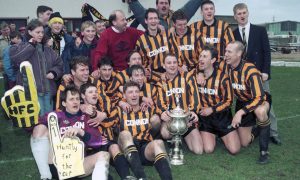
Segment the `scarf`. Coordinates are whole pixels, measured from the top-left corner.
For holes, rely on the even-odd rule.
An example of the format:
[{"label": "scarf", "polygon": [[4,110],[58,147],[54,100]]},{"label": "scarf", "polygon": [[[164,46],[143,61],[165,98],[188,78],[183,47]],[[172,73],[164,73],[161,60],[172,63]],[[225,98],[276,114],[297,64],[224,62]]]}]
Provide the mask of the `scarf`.
[{"label": "scarf", "polygon": [[62,30],[59,34],[57,34],[51,33],[51,37],[53,40],[53,45],[52,49],[59,55],[61,55],[60,52],[60,41],[61,41],[64,34]]}]

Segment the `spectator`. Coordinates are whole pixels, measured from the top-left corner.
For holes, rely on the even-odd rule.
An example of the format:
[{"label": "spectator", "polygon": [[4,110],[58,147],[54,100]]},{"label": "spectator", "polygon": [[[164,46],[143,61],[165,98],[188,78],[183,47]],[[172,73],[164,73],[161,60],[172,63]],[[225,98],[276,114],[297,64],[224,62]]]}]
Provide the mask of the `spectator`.
[{"label": "spectator", "polygon": [[[38,100],[40,105],[40,114],[41,116],[48,112],[53,110],[52,102],[53,104],[52,98],[55,94],[57,90],[55,80],[59,79],[62,75],[62,59],[50,48],[46,44],[46,40],[45,40],[43,23],[36,19],[33,19],[28,25],[26,31],[26,36],[29,42],[21,42],[20,44],[11,46],[10,51],[10,56],[13,64],[18,68],[23,61],[28,61],[31,63],[36,84],[38,96]],[[48,163],[48,159],[43,157],[47,157],[49,153],[49,139],[46,137],[38,138],[40,134],[34,129],[31,138],[31,148],[39,170],[42,179],[51,179],[51,175]],[[22,81],[22,76],[20,72],[17,73],[16,83],[21,85]]]},{"label": "spectator", "polygon": [[11,89],[16,83],[16,76],[18,69],[12,66],[11,61],[9,54],[9,50],[11,46],[12,45],[21,43],[22,41],[20,33],[19,33],[16,31],[15,31],[10,34],[11,43],[8,47],[4,49],[3,55],[3,59],[4,71],[6,75],[7,79],[7,83],[8,85],[6,89],[5,90]]},{"label": "spectator", "polygon": [[48,26],[48,22],[51,14],[53,13],[53,9],[47,6],[41,5],[42,6],[38,6],[37,9],[37,16],[38,20],[42,23],[44,27],[47,27]]},{"label": "spectator", "polygon": [[[249,14],[247,5],[243,3],[239,3],[234,6],[234,16],[238,23],[238,28],[234,31],[234,35],[236,39],[244,43],[246,47],[244,51],[244,55],[245,59],[255,64],[256,68],[260,71],[262,76],[263,88],[265,91],[270,93],[270,89],[269,82],[271,77],[270,76],[271,57],[269,41],[266,29],[262,27],[251,24],[248,20]],[[273,106],[271,106],[270,115],[271,124],[270,139],[274,144],[281,145],[281,141],[278,134],[277,121],[275,114],[273,110]]]},{"label": "spectator", "polygon": [[11,22],[9,26],[10,28],[11,33],[12,32],[16,31],[16,24],[12,22],[12,24]]},{"label": "spectator", "polygon": [[143,33],[143,32],[134,28],[128,27],[127,28],[127,24],[124,12],[120,10],[116,10],[109,16],[109,22],[111,27],[105,30],[102,34],[96,49],[95,54],[92,59],[92,67],[94,71],[98,69],[97,65],[99,60],[104,56],[109,56],[113,60],[113,64],[115,65],[114,69],[118,71],[125,70],[128,66],[126,60],[128,53],[135,48],[136,41]]},{"label": "spectator", "polygon": [[2,24],[0,26],[1,35],[0,36],[0,73],[4,72],[3,71],[3,50],[7,47],[9,46],[10,40],[10,36],[9,38],[10,33],[10,29],[8,24],[6,22],[2,22]]},{"label": "spectator", "polygon": [[[73,37],[63,31],[63,28],[64,22],[59,12],[54,12],[56,13],[51,14],[49,21],[49,28],[47,34],[47,36],[51,38],[48,43],[57,54],[62,58],[64,63],[65,64],[69,65],[67,62],[69,57],[69,50],[68,46],[70,46],[73,41]],[[64,72],[65,73],[69,73],[65,71],[67,70],[64,64]]]}]

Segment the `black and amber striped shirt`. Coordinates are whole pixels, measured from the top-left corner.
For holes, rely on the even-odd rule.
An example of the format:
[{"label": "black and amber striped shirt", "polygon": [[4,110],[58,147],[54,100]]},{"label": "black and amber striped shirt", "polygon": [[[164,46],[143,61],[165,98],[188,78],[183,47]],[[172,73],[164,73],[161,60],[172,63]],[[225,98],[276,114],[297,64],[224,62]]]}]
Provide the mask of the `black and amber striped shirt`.
[{"label": "black and amber striped shirt", "polygon": [[227,74],[218,69],[214,69],[214,70],[211,76],[206,78],[206,85],[202,86],[198,84],[198,88],[200,100],[201,107],[211,107],[213,110],[213,112],[221,112],[228,109],[231,105],[233,100],[233,94],[231,86],[230,79]]},{"label": "black and amber striped shirt", "polygon": [[149,68],[154,71],[163,72],[163,60],[164,56],[170,52],[172,52],[172,48],[170,43],[168,43],[168,38],[167,33],[163,32],[158,32],[156,36],[152,36],[146,31],[143,35],[142,34],[138,40],[137,39],[136,46],[137,50],[139,51],[143,58],[143,66],[147,68]]},{"label": "black and amber striped shirt", "polygon": [[[98,96],[100,111],[110,113],[111,109],[111,103],[110,99],[106,94],[102,86],[101,87],[101,82],[98,80],[94,81],[96,80],[94,78],[90,76],[88,80],[88,82],[96,85],[98,92]],[[65,84],[64,81],[58,88],[57,92],[56,101],[56,110],[62,110],[63,106],[62,105],[61,98],[60,98],[62,93],[68,85],[73,85],[75,86],[73,82],[68,83],[70,84]],[[81,101],[82,103],[82,100]]]},{"label": "black and amber striped shirt", "polygon": [[191,70],[193,69],[197,66],[198,62],[198,57],[204,46],[205,42],[204,43],[203,38],[201,35],[200,31],[197,31],[193,28],[188,27],[187,33],[182,37],[177,36],[179,35],[170,34],[169,39],[174,49],[175,54],[179,55],[180,64],[186,65],[190,71]]},{"label": "black and amber striped shirt", "polygon": [[256,68],[254,64],[245,61],[241,61],[239,65],[234,69],[229,68],[229,73],[228,73],[230,77],[234,94],[238,99],[239,100],[246,103],[245,107],[243,109],[246,113],[250,112],[254,110],[266,100],[266,96],[263,89],[261,75],[260,71]]},{"label": "black and amber striped shirt", "polygon": [[202,37],[203,35],[204,41],[207,44],[213,45],[217,50],[218,52],[218,60],[220,60],[220,57],[223,57],[225,53],[225,49],[228,43],[235,40],[234,39],[233,33],[231,29],[228,24],[229,23],[223,22],[225,21],[215,19],[213,24],[211,25],[206,25],[204,21],[199,21],[194,23],[189,26],[201,32]]},{"label": "black and amber striped shirt", "polygon": [[124,86],[125,83],[129,81],[129,79],[130,79],[128,74],[129,72],[129,68],[126,69],[122,71],[117,73],[112,82],[108,88],[107,94],[111,97],[115,95],[119,92],[119,88],[120,86]]},{"label": "black and amber striped shirt", "polygon": [[108,89],[112,83],[115,78],[115,77],[117,73],[116,73],[113,71],[109,80],[106,81],[101,79],[101,76],[99,79],[100,82],[103,89],[104,89],[105,93],[107,93]]},{"label": "black and amber striped shirt", "polygon": [[161,82],[162,86],[158,88],[159,92],[159,98],[157,102],[157,110],[160,114],[161,113],[169,109],[170,110],[174,109],[176,106],[176,100],[175,98],[177,93],[180,97],[180,106],[186,111],[189,109],[194,112],[198,113],[200,109],[199,96],[198,89],[196,86],[196,81],[193,75],[193,73],[189,73],[185,72],[181,73],[178,72],[177,76],[172,80],[166,80]]},{"label": "black and amber striped shirt", "polygon": [[[147,98],[151,98],[155,104],[156,104],[158,96],[158,90],[156,86],[152,84],[148,83],[144,83],[142,87],[140,89],[140,98],[147,97]],[[122,100],[126,101],[127,100],[123,99],[123,94],[121,94],[121,97],[119,94],[120,99],[118,100]]]},{"label": "black and amber striped shirt", "polygon": [[110,127],[116,125],[118,125],[119,131],[120,132],[125,130],[130,132],[132,135],[134,139],[139,140],[148,141],[152,141],[153,139],[150,133],[151,125],[150,121],[151,117],[155,114],[155,108],[149,108],[145,111],[140,110],[136,112],[132,112],[134,111],[128,113],[124,112],[121,108],[117,106],[113,110],[109,117],[104,124],[106,123],[105,127]]}]

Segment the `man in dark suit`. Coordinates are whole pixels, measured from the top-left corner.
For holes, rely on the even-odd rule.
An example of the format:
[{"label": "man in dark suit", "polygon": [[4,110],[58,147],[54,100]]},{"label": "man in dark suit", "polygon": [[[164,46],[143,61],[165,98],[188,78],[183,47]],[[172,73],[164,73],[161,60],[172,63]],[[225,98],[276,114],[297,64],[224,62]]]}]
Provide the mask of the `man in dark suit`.
[{"label": "man in dark suit", "polygon": [[[248,21],[249,12],[246,4],[242,3],[237,3],[233,9],[234,13],[234,17],[238,23],[238,28],[234,30],[234,35],[235,39],[242,42],[245,46],[244,55],[244,59],[253,63],[261,72],[263,83],[263,88],[266,92],[270,92],[269,84],[270,76],[270,70],[271,58],[269,41],[267,33],[265,27],[258,26],[251,24]],[[269,115],[271,122],[271,126],[270,139],[274,144],[281,145],[281,142],[278,135],[277,126],[277,121],[272,107]]]}]

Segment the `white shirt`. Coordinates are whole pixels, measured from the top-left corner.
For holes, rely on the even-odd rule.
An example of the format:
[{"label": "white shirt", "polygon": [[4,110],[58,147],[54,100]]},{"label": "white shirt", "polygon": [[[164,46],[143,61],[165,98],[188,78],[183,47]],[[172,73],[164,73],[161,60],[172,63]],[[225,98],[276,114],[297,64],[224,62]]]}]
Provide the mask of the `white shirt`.
[{"label": "white shirt", "polygon": [[250,31],[250,22],[249,22],[243,27],[239,25],[240,26],[238,26],[241,37],[242,39],[243,37],[242,28],[245,28],[245,32],[246,42],[248,44],[249,35]]},{"label": "white shirt", "polygon": [[60,38],[62,38],[60,42],[60,55],[62,55],[62,53],[65,47],[65,43],[66,44],[63,36]]}]

